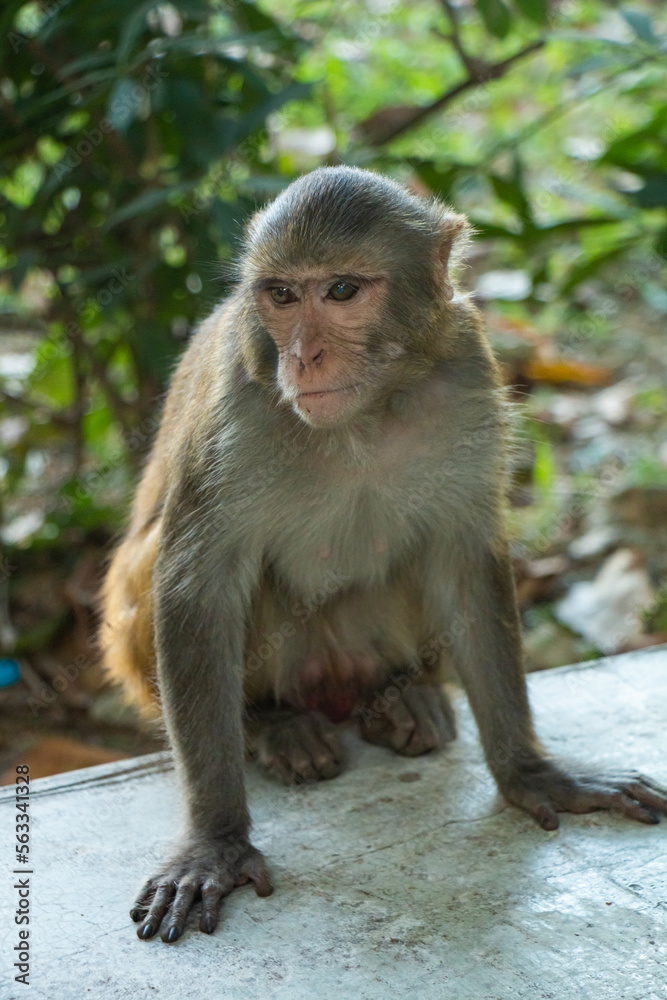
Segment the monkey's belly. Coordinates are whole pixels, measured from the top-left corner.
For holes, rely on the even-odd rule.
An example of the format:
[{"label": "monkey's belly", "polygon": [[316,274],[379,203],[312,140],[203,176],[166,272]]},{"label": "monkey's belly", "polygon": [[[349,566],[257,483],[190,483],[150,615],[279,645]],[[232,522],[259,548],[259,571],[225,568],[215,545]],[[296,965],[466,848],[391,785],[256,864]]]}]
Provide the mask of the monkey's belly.
[{"label": "monkey's belly", "polygon": [[244,683],[246,698],[250,703],[272,700],[321,711],[335,722],[346,718],[357,703],[382,687],[391,673],[418,661],[424,634],[418,591],[413,581],[403,580],[398,584],[349,590],[318,603],[288,598],[268,578],[255,602],[246,650]]}]

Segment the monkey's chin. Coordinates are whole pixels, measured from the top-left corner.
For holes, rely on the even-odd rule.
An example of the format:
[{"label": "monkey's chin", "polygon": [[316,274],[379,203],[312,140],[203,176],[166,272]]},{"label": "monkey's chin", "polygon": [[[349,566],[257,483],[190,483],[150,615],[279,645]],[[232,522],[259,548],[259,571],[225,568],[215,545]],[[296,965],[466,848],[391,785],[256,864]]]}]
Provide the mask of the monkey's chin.
[{"label": "monkey's chin", "polygon": [[292,403],[295,413],[310,426],[322,428],[330,427],[343,423],[352,416],[358,407],[359,385],[351,386],[317,392],[301,393],[294,398]]}]

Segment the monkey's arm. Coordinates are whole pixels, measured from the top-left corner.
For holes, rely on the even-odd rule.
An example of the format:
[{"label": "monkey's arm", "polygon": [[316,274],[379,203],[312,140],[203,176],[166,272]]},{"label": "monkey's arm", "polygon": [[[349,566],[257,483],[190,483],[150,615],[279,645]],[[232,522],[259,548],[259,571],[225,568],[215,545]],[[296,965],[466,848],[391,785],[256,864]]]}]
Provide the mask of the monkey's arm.
[{"label": "monkey's arm", "polygon": [[465,627],[456,630],[455,649],[456,667],[463,682],[478,725],[487,761],[501,791],[510,802],[526,810],[548,831],[558,828],[558,811],[582,813],[600,809],[616,808],[626,815],[644,823],[659,823],[659,813],[667,813],[667,790],[635,772],[601,773],[592,768],[562,765],[546,756],[535,735],[529,707],[522,665],[520,630],[509,557],[505,541],[501,538],[493,544],[470,549],[458,562],[454,588],[447,593],[447,603],[456,602]]},{"label": "monkey's arm", "polygon": [[138,937],[152,938],[168,911],[161,939],[171,943],[181,935],[192,903],[202,895],[200,929],[210,934],[217,925],[222,899],[236,886],[252,881],[258,895],[268,895],[273,890],[263,856],[248,842],[249,820],[244,787],[243,684],[244,629],[252,590],[258,571],[258,562],[249,555],[240,556],[237,549],[219,541],[226,536],[211,514],[200,518],[201,499],[180,497],[167,502],[161,544],[154,572],[155,620],[158,677],[165,721],[186,798],[188,827],[174,854],[145,885],[130,914],[139,922]]}]

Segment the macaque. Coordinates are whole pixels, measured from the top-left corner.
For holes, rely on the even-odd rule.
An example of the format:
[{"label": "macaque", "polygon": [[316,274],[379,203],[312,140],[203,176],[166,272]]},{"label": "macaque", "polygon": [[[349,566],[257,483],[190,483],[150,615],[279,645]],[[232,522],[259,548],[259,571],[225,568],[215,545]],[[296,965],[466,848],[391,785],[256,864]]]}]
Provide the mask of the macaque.
[{"label": "macaque", "polygon": [[440,749],[455,737],[454,715],[441,683],[448,663],[458,672],[472,707],[489,767],[505,799],[530,813],[546,831],[558,828],[558,813],[613,808],[643,823],[656,823],[667,810],[667,790],[634,772],[605,774],[560,763],[545,754],[533,730],[522,665],[520,633],[503,518],[506,470],[507,404],[477,308],[456,286],[452,271],[468,233],[466,218],[373,172],[332,166],[302,176],[249,222],[235,292],[200,326],[173,377],[157,439],[140,484],[129,530],[113,558],[105,584],[103,641],[108,671],[146,709],[159,703],[186,799],[188,825],[173,853],[147,883],[130,911],[142,939],[178,940],[194,903],[201,901],[200,930],[210,934],[218,923],[222,900],[234,887],[251,882],[260,897],[273,891],[264,856],[251,844],[244,781],[246,747],[273,776],[288,783],[334,778],[345,764],[338,722],[355,716],[363,738],[409,756]]}]

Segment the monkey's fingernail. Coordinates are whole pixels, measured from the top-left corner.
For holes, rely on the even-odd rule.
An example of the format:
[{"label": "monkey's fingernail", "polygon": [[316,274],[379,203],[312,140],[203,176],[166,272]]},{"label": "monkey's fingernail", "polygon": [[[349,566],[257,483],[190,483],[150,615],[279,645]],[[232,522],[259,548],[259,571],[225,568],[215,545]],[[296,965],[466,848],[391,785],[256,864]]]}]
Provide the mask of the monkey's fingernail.
[{"label": "monkey's fingernail", "polygon": [[180,930],[175,926],[170,928],[166,937],[166,942],[171,943],[175,942],[180,936]]},{"label": "monkey's fingernail", "polygon": [[152,924],[148,923],[141,928],[139,933],[141,938],[145,940],[150,938],[154,932]]},{"label": "monkey's fingernail", "polygon": [[209,916],[202,918],[200,925],[200,929],[203,933],[210,934],[215,930],[216,924],[213,918]]},{"label": "monkey's fingernail", "polygon": [[130,915],[131,919],[135,922],[139,922],[142,917],[142,912],[138,908],[134,908],[130,910]]},{"label": "monkey's fingernail", "polygon": [[559,825],[558,817],[553,809],[546,805],[542,805],[537,808],[535,815],[538,821],[543,829],[550,831],[557,829]]}]

